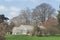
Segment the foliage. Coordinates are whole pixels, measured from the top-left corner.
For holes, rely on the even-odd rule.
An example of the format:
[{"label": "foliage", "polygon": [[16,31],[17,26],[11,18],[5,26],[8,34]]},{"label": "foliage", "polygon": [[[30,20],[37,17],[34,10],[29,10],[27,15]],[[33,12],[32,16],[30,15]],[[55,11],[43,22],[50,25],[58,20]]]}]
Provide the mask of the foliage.
[{"label": "foliage", "polygon": [[41,32],[40,28],[36,25],[35,25],[32,32],[32,36],[40,36],[41,35],[40,31]]},{"label": "foliage", "polygon": [[45,21],[43,25],[45,26],[50,34],[58,34],[59,32],[58,26],[58,22],[57,19],[53,18],[50,18],[52,19],[47,19],[49,20]]},{"label": "foliage", "polygon": [[4,20],[8,20],[7,16],[6,18],[5,15],[2,14],[2,16],[0,13],[0,22],[1,24]]},{"label": "foliage", "polygon": [[59,9],[57,17],[58,19],[59,25],[60,23],[60,11]]}]

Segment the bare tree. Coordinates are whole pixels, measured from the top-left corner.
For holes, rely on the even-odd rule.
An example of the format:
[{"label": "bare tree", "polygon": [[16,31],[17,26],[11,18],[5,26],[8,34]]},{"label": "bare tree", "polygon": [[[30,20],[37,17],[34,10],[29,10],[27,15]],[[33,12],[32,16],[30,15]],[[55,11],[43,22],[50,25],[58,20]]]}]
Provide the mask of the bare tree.
[{"label": "bare tree", "polygon": [[22,17],[20,18],[24,19],[25,23],[26,24],[30,24],[31,20],[31,12],[29,8],[25,9],[27,10],[23,10],[21,11],[21,15]]},{"label": "bare tree", "polygon": [[31,18],[32,14],[30,13],[32,13],[30,9],[28,8],[24,9],[26,10],[21,10],[19,15],[10,20],[11,21],[16,25],[14,26],[20,26],[22,24],[31,24],[31,20],[32,16]]},{"label": "bare tree", "polygon": [[35,19],[39,21],[43,22],[49,18],[51,18],[54,13],[55,15],[55,9],[51,7],[52,6],[46,3],[42,3],[42,4],[38,6],[34,9],[32,15],[34,20]]}]

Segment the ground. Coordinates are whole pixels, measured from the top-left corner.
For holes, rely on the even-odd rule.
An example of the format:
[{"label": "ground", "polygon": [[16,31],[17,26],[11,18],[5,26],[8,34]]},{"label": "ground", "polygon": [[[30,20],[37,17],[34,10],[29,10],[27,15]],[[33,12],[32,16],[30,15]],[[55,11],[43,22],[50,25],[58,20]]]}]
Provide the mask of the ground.
[{"label": "ground", "polygon": [[49,36],[47,37],[48,36],[40,37],[32,36],[34,37],[30,36],[24,35],[6,35],[5,38],[6,36],[6,40],[60,40],[60,36],[59,35],[57,36]]}]

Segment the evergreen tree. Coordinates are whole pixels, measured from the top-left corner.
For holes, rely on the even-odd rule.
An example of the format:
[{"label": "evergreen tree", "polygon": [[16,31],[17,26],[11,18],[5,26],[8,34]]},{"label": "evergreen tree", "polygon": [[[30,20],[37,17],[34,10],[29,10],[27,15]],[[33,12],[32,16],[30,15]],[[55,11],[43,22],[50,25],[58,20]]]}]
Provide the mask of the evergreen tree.
[{"label": "evergreen tree", "polygon": [[57,16],[59,24],[60,24],[60,7],[59,5],[58,15]]}]

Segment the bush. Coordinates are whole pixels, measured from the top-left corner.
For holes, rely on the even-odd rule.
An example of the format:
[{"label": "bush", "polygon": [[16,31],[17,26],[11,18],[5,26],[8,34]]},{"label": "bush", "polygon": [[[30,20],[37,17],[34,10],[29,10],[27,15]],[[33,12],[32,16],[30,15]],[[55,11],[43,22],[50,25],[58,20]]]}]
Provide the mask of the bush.
[{"label": "bush", "polygon": [[0,35],[0,40],[6,40],[5,37],[1,36]]}]

